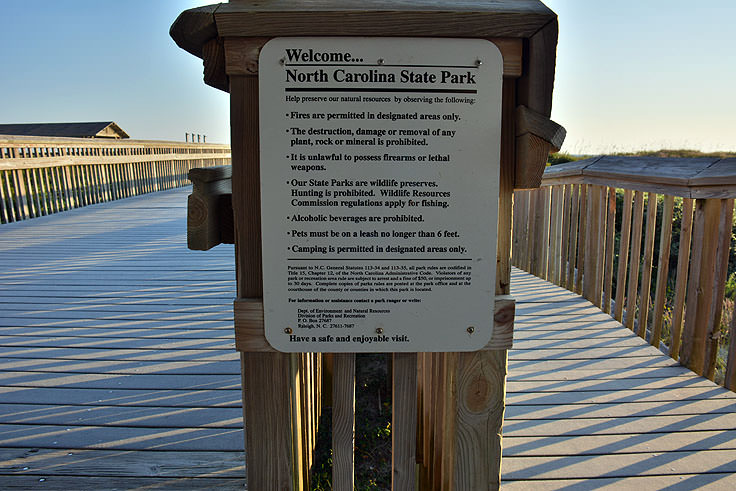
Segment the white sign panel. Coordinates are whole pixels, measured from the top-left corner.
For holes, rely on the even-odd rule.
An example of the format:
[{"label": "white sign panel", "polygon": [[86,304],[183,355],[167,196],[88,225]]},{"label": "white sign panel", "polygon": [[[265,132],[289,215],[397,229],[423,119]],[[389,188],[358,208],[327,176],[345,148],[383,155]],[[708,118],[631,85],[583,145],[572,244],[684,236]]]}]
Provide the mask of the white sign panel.
[{"label": "white sign panel", "polygon": [[501,123],[502,59],[497,47],[488,41],[472,39],[365,38],[276,38],[264,45],[259,62],[260,146],[265,330],[268,342],[278,350],[288,352],[406,352],[479,350],[489,341],[493,328]]}]

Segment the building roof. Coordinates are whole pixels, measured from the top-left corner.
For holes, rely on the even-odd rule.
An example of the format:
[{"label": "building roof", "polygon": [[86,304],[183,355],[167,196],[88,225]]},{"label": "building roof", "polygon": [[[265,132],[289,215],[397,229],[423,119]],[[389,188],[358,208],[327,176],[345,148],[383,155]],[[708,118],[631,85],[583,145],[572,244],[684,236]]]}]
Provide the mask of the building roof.
[{"label": "building roof", "polygon": [[0,124],[0,134],[7,135],[32,136],[69,137],[94,138],[114,138],[118,139],[129,138],[129,135],[124,131],[113,121],[107,121],[105,122],[84,122],[62,123],[35,123],[13,124]]}]

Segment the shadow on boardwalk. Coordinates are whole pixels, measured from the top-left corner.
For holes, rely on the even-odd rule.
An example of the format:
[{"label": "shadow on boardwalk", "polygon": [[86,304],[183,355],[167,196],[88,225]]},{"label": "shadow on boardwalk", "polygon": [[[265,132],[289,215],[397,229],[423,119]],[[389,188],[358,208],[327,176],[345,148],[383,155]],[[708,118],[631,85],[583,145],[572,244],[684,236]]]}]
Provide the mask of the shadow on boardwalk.
[{"label": "shadow on boardwalk", "polygon": [[512,294],[517,300],[514,349],[510,353],[504,433],[503,489],[638,489],[736,489],[736,394],[692,373],[655,349],[581,297],[516,269],[512,277]]},{"label": "shadow on boardwalk", "polygon": [[235,290],[232,246],[221,246],[204,255],[186,249],[186,197],[189,191],[185,188],[87,207],[27,221],[0,226],[0,479],[3,488],[42,486],[55,489],[172,488],[202,489],[212,487],[242,489],[245,483],[239,358],[234,349],[231,306]]}]

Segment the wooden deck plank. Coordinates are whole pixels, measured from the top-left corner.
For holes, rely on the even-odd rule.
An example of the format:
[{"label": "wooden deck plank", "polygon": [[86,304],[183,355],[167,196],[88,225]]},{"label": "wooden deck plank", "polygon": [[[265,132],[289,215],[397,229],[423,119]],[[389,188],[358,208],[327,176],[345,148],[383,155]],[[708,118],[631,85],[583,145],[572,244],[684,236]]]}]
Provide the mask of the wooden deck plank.
[{"label": "wooden deck plank", "polygon": [[242,411],[239,407],[172,407],[164,408],[157,406],[152,407],[138,406],[71,405],[49,404],[0,404],[0,424],[22,424],[27,425],[36,424],[66,426],[77,426],[81,424],[99,426],[135,426],[143,428],[186,428],[190,427],[243,428]]},{"label": "wooden deck plank", "polygon": [[676,402],[669,401],[659,402],[637,402],[622,404],[579,404],[567,407],[562,412],[557,406],[545,405],[515,405],[507,407],[504,420],[509,421],[518,419],[538,422],[544,420],[552,420],[556,421],[562,418],[570,419],[575,418],[610,418],[678,415],[727,414],[736,412],[736,401],[727,399],[718,400],[700,400]]},{"label": "wooden deck plank", "polygon": [[538,312],[531,314],[517,314],[516,318],[519,323],[530,324],[543,324],[547,329],[551,325],[559,323],[583,323],[591,325],[594,322],[606,322],[611,320],[609,315],[600,311],[597,313],[573,312],[567,313],[553,314],[549,314],[542,312]]},{"label": "wooden deck plank", "polygon": [[206,329],[189,329],[151,328],[133,326],[104,328],[52,326],[44,326],[6,327],[0,326],[0,336],[15,337],[13,336],[47,337],[51,336],[59,338],[69,337],[74,338],[104,338],[108,339],[121,338],[150,339],[206,339],[210,340],[221,339],[232,339],[232,326],[218,327]]},{"label": "wooden deck plank", "polygon": [[241,404],[240,393],[236,390],[161,390],[131,389],[123,390],[114,388],[96,389],[90,389],[34,387],[0,387],[0,401],[4,404],[53,404],[62,401],[66,404],[85,405],[95,406],[100,405],[165,407],[237,407]]},{"label": "wooden deck plank", "polygon": [[686,377],[682,376],[674,378],[624,378],[605,380],[598,379],[578,380],[543,381],[538,380],[528,381],[511,380],[507,384],[507,393],[516,393],[573,391],[577,392],[594,390],[599,391],[648,390],[665,390],[681,388],[712,388],[712,384],[708,384],[706,380],[696,377]]},{"label": "wooden deck plank", "polygon": [[0,370],[24,370],[38,372],[68,372],[85,373],[150,374],[164,373],[171,374],[240,374],[240,364],[233,361],[176,361],[166,360],[161,362],[151,361],[136,361],[88,360],[77,361],[64,359],[57,360],[51,359],[26,358],[6,359],[0,358]]},{"label": "wooden deck plank", "polygon": [[620,330],[617,326],[611,327],[590,328],[583,330],[571,330],[555,329],[557,330],[530,329],[518,330],[514,332],[514,345],[516,346],[528,340],[540,340],[583,339],[590,338],[601,339],[624,338],[630,338],[629,334]]},{"label": "wooden deck plank", "polygon": [[204,478],[170,477],[161,478],[137,477],[125,477],[67,476],[43,473],[34,475],[0,475],[4,489],[17,489],[24,490],[33,489],[41,486],[45,489],[63,491],[68,491],[71,485],[74,489],[89,490],[167,489],[172,490],[214,489],[223,490],[244,490],[244,478]]},{"label": "wooden deck plank", "polygon": [[659,357],[663,354],[658,350],[648,345],[644,346],[604,347],[578,348],[559,348],[533,349],[523,349],[515,350],[510,360],[559,360],[563,359],[586,360],[612,359],[619,358],[632,358],[630,359]]},{"label": "wooden deck plank", "polygon": [[[520,437],[508,435],[504,436],[504,457],[519,456],[535,456],[550,457],[576,455],[599,455],[633,453],[650,453],[692,451],[704,451],[720,449],[736,450],[736,429],[727,431],[704,431],[668,433],[647,433],[623,435],[544,436]],[[708,462],[704,459],[704,465]]]},{"label": "wooden deck plank", "polygon": [[707,473],[703,474],[683,474],[671,476],[649,476],[575,479],[533,480],[511,481],[503,483],[501,489],[505,491],[554,491],[561,490],[584,491],[591,489],[604,490],[636,489],[638,491],[653,491],[679,489],[685,490],[714,491],[730,490],[736,488],[736,476],[731,473]]},{"label": "wooden deck plank", "polygon": [[[52,449],[14,448],[0,450],[0,474],[4,487],[8,473],[15,472],[27,476],[49,476],[50,474],[64,476],[146,477],[217,478],[224,480],[242,478],[242,462],[244,456],[242,452],[214,452],[194,451],[185,453],[168,451],[144,452],[104,450],[77,450],[71,453]],[[40,486],[37,480],[32,487]],[[104,486],[97,489],[109,489]]]},{"label": "wooden deck plank", "polygon": [[[556,331],[569,332],[580,332],[580,335],[585,335],[590,330],[611,329],[618,329],[620,324],[610,318],[607,314],[603,314],[606,318],[593,320],[588,320],[581,318],[575,321],[568,321],[563,316],[556,316],[548,322],[544,322],[543,316],[533,318],[527,317],[515,318],[515,326],[523,326],[523,332],[532,334],[540,332]],[[556,320],[558,317],[562,320]]]},{"label": "wooden deck plank", "polygon": [[585,339],[573,339],[568,338],[558,339],[530,339],[515,341],[514,348],[520,350],[526,350],[543,351],[553,349],[564,349],[569,350],[599,348],[604,348],[611,349],[616,348],[643,347],[642,343],[635,338],[627,337],[620,337],[609,339],[592,339],[589,337]]},{"label": "wooden deck plank", "polygon": [[736,427],[736,414],[720,414],[679,415],[661,416],[656,415],[646,416],[639,415],[627,417],[617,417],[556,419],[544,421],[535,420],[517,421],[508,421],[504,428],[516,436],[530,436],[561,435],[572,436],[595,435],[626,435],[648,433],[667,433],[709,431],[726,431]]},{"label": "wooden deck plank", "polygon": [[179,350],[133,349],[60,348],[14,347],[0,346],[0,358],[28,358],[82,360],[116,360],[139,361],[187,361],[191,360],[224,361],[237,359],[237,354],[229,350],[192,350],[183,349]]},{"label": "wooden deck plank", "polygon": [[155,350],[179,350],[183,349],[190,350],[234,350],[234,339],[219,339],[191,338],[179,340],[140,338],[133,336],[126,338],[89,337],[80,339],[67,336],[63,337],[35,336],[0,336],[0,345],[8,347],[40,347],[86,348],[114,349],[121,348]]},{"label": "wooden deck plank", "polygon": [[507,382],[518,381],[555,381],[600,380],[632,379],[643,378],[661,378],[692,377],[692,372],[678,365],[671,364],[670,366],[655,368],[634,368],[627,370],[607,370],[581,369],[546,371],[523,371],[519,370],[510,374],[507,378]]},{"label": "wooden deck plank", "polygon": [[[663,454],[656,453],[585,456],[569,456],[551,461],[547,458],[539,457],[509,458],[507,464],[507,475],[509,479],[526,479],[530,477],[545,479],[561,479],[589,478],[593,476],[619,477],[640,476],[678,476],[682,474],[691,474],[712,472],[721,473],[736,473],[736,450],[713,450],[705,452],[682,452]],[[707,457],[708,467],[703,467],[703,454]]]},{"label": "wooden deck plank", "polygon": [[631,369],[668,367],[677,366],[677,361],[662,359],[656,356],[642,357],[638,359],[621,357],[623,358],[597,360],[595,359],[564,359],[560,360],[528,359],[517,359],[509,356],[509,371],[515,370],[520,371],[532,371],[538,373],[545,373],[550,371],[580,369],[581,370],[619,370],[624,371]]},{"label": "wooden deck plank", "polygon": [[715,388],[703,387],[695,387],[691,388],[681,388],[666,390],[622,390],[618,391],[594,390],[570,392],[566,391],[558,392],[539,392],[507,393],[508,403],[521,404],[544,404],[564,406],[573,404],[592,403],[608,403],[645,402],[680,401],[715,399],[725,399],[734,400],[734,394],[727,391],[723,392]]},{"label": "wooden deck plank", "polygon": [[148,320],[114,319],[49,319],[45,320],[28,318],[10,317],[4,317],[0,319],[0,326],[7,327],[55,327],[68,328],[81,327],[110,328],[114,329],[121,328],[187,328],[191,327],[208,329],[225,329],[228,325],[232,326],[232,320],[221,320],[199,319],[194,320],[186,319],[164,321]]},{"label": "wooden deck plank", "polygon": [[190,451],[243,451],[243,430],[235,428],[173,428],[73,426],[1,424],[0,429],[0,448],[21,447],[64,449],[167,450]]},{"label": "wooden deck plank", "polygon": [[15,386],[30,387],[60,387],[84,389],[89,388],[106,388],[113,386],[119,389],[139,389],[154,390],[165,389],[180,390],[199,389],[222,390],[240,390],[240,378],[238,373],[228,376],[220,374],[199,374],[173,375],[166,373],[144,374],[118,374],[53,372],[53,373],[18,371],[0,371],[0,386],[11,387]]}]

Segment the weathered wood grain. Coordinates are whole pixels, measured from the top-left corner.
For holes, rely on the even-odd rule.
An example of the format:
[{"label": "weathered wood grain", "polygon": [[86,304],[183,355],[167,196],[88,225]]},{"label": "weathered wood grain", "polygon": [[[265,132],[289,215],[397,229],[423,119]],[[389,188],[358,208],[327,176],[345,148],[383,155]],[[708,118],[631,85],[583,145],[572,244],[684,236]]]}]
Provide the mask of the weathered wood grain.
[{"label": "weathered wood grain", "polygon": [[502,36],[524,37],[531,36],[551,20],[555,18],[554,14],[541,3],[533,0],[488,2],[465,2],[459,3],[430,0],[412,1],[402,0],[393,2],[385,1],[371,2],[370,7],[358,0],[341,1],[329,0],[311,0],[298,5],[282,0],[261,4],[249,4],[241,2],[232,2],[221,6],[214,15],[219,36],[226,37],[282,36],[376,36],[475,37],[484,38]]},{"label": "weathered wood grain", "polygon": [[613,182],[620,188],[697,199],[724,199],[736,197],[736,178],[733,171],[736,159],[696,158],[628,157],[622,156],[603,156],[576,162],[553,166],[545,171],[542,185],[553,185],[563,183],[577,183],[607,185]]},{"label": "weathered wood grain", "polygon": [[501,429],[503,417],[505,394],[506,350],[482,352],[457,354],[457,412],[455,450],[454,483],[455,489],[475,489],[500,485],[501,461]]},{"label": "weathered wood grain", "polygon": [[641,260],[641,244],[643,224],[643,212],[644,196],[642,192],[636,191],[634,194],[634,202],[632,216],[631,246],[626,296],[626,315],[624,319],[624,325],[633,331],[635,322],[639,287],[639,276]]},{"label": "weathered wood grain", "polygon": [[576,184],[572,186],[571,195],[571,201],[570,232],[570,236],[567,259],[566,288],[572,292],[575,286],[575,270],[577,254],[577,243],[579,232],[579,215],[580,193],[580,186]]},{"label": "weathered wood grain", "polygon": [[645,339],[647,335],[649,309],[651,302],[651,295],[650,297],[655,234],[656,226],[657,198],[654,193],[647,193],[646,231],[644,243],[644,252],[642,258],[642,274],[641,287],[639,293],[639,305],[638,326],[637,333],[641,338]]},{"label": "weathered wood grain", "polygon": [[667,282],[669,274],[669,263],[672,234],[672,226],[674,207],[674,196],[664,196],[663,203],[662,220],[660,236],[659,257],[657,265],[657,276],[656,289],[654,303],[654,313],[652,321],[652,332],[650,342],[652,346],[658,347],[660,342],[663,323],[664,307],[667,288]]},{"label": "weathered wood grain", "polygon": [[[354,451],[355,429],[355,353],[334,353],[333,358],[333,385],[332,392],[333,396],[332,449],[333,453],[332,482],[335,489],[352,489],[354,478]],[[415,390],[410,396],[415,396]]]},{"label": "weathered wood grain", "polygon": [[416,488],[416,471],[417,402],[417,353],[393,353],[392,373],[393,377],[392,394],[392,490],[412,490]]},{"label": "weathered wood grain", "polygon": [[691,251],[694,202],[692,199],[683,199],[683,206],[676,276],[675,295],[673,309],[673,314],[670,355],[674,360],[679,358],[681,343],[681,336],[684,318],[684,311],[688,281],[689,264]]},{"label": "weathered wood grain", "polygon": [[719,349],[721,342],[721,323],[723,307],[723,302],[728,274],[728,266],[731,247],[734,207],[734,199],[720,200],[717,247],[714,254],[716,263],[714,273],[714,281],[712,287],[713,300],[710,307],[706,335],[706,346],[703,371],[704,375],[711,380],[714,380]]},{"label": "weathered wood grain", "polygon": [[705,356],[707,340],[708,326],[712,319],[710,315],[713,298],[713,289],[704,285],[713,285],[715,280],[715,269],[718,241],[718,235],[711,232],[718,229],[721,204],[718,200],[698,200],[695,203],[694,222],[692,236],[693,248],[691,254],[687,301],[682,336],[682,346],[680,354],[680,362],[695,372],[701,375],[705,373]]}]

